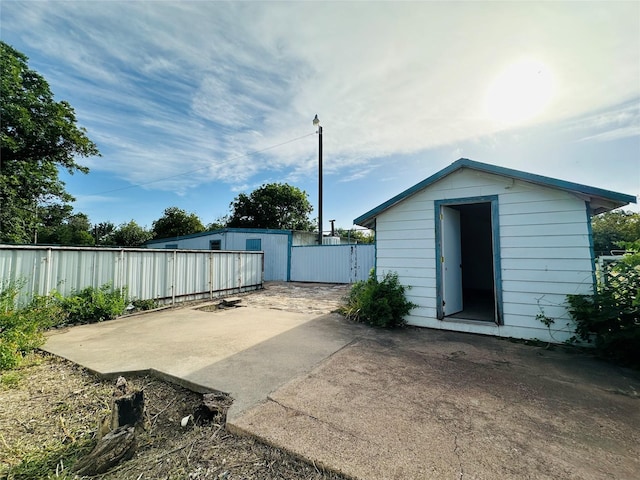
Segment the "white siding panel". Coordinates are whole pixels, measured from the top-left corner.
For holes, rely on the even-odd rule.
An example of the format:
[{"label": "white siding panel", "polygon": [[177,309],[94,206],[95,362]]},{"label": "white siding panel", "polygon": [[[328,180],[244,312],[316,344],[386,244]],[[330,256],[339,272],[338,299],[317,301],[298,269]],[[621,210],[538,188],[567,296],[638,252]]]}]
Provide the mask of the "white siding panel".
[{"label": "white siding panel", "polygon": [[538,297],[541,297],[548,294],[557,294],[562,295],[583,293],[585,291],[585,287],[591,288],[592,284],[591,282],[585,283],[574,283],[544,282],[536,282],[530,281],[526,282],[503,280],[503,292],[510,292],[529,293]]},{"label": "white siding panel", "polygon": [[558,283],[581,284],[586,283],[591,285],[592,281],[592,272],[583,270],[531,270],[527,269],[513,270],[505,270],[503,267],[503,276],[512,281],[532,282],[553,283]]},{"label": "white siding panel", "polygon": [[[535,201],[523,203],[510,203],[505,202],[501,209],[501,214],[506,215],[528,215],[536,213],[553,213],[569,211],[579,211],[581,214],[586,212],[584,202],[577,203],[572,198],[569,202],[566,198],[561,200],[559,199],[539,201]],[[511,201],[514,199],[511,197],[506,197]]]},{"label": "white siding panel", "polygon": [[543,247],[506,247],[501,249],[502,258],[530,259],[553,260],[556,265],[554,268],[557,268],[558,260],[569,259],[582,259],[586,257],[590,258],[590,251],[588,247],[577,248],[575,247],[559,247],[555,248]]},{"label": "white siding panel", "polygon": [[503,305],[506,310],[506,304],[513,304],[517,308],[521,305],[531,305],[537,307],[538,303],[543,301],[547,304],[554,305],[564,305],[566,301],[566,294],[545,293],[537,292],[525,292],[503,291]]},{"label": "white siding panel", "polygon": [[515,214],[509,215],[500,215],[500,225],[510,226],[511,225],[551,225],[573,223],[581,218],[586,219],[586,206],[580,211],[563,211],[555,214],[547,213],[539,213],[524,215],[519,215]]},{"label": "white siding panel", "polygon": [[[407,248],[395,250],[389,247],[387,248],[383,245],[377,245],[378,251],[378,260],[386,258],[429,258],[429,256],[433,257],[435,254],[435,249],[431,249],[415,247],[410,249]],[[432,252],[432,256],[428,254]]]},{"label": "white siding panel", "polygon": [[564,248],[589,248],[589,237],[587,233],[582,235],[546,235],[514,236],[507,236],[501,235],[501,247],[505,248],[516,247],[539,248],[554,249],[559,247]]},{"label": "white siding panel", "polygon": [[[559,269],[558,265],[560,261],[556,259],[516,258],[506,258],[502,257],[502,272],[525,270],[557,271]],[[583,257],[576,259],[561,259],[562,270],[567,271],[584,271],[592,273],[592,263],[590,258]]]},{"label": "white siding panel", "polygon": [[[427,270],[433,270],[434,276],[435,279],[435,261],[433,256],[424,255],[420,258],[397,258],[393,259],[393,267],[398,268],[407,268],[416,269],[421,272],[421,276],[427,276]],[[381,259],[378,257],[378,267],[381,267],[380,263]],[[388,268],[392,268],[390,265]],[[435,255],[435,250],[433,252]]]},{"label": "white siding panel", "polygon": [[427,227],[431,226],[432,222],[423,221],[420,228],[398,230],[394,229],[390,230],[380,230],[376,232],[376,241],[381,242],[381,241],[398,240],[416,240],[433,239],[435,234],[433,229]]},{"label": "white siding panel", "polygon": [[[541,237],[545,236],[584,235],[588,233],[587,224],[583,221],[581,222],[577,221],[573,223],[552,224],[534,225],[525,224],[513,225],[501,225],[501,238],[516,237],[527,237],[532,236]],[[576,220],[582,217],[577,215]]]}]

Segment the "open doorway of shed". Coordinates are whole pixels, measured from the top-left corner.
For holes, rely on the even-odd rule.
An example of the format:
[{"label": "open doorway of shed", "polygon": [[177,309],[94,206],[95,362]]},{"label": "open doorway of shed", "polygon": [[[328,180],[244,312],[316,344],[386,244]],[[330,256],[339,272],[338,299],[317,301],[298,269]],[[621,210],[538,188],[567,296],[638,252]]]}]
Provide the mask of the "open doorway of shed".
[{"label": "open doorway of shed", "polygon": [[[443,293],[443,314],[445,318],[492,322],[496,322],[496,293],[494,277],[493,232],[491,202],[482,202],[442,206],[441,219],[443,261],[442,289]],[[447,264],[447,259],[453,259],[455,265]]]}]

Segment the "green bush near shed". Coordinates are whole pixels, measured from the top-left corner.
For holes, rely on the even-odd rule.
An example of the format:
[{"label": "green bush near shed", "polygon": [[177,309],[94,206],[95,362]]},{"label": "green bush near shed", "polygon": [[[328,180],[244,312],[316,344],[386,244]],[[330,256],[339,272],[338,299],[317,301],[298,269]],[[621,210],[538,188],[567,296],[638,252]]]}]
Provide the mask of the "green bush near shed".
[{"label": "green bush near shed", "polygon": [[570,313],[576,324],[576,339],[593,344],[598,355],[620,364],[640,368],[640,252],[640,242],[624,244],[628,251],[636,252],[625,256],[621,261],[606,267],[594,295],[569,295],[567,299]]},{"label": "green bush near shed", "polygon": [[368,324],[372,326],[390,328],[403,326],[406,324],[404,317],[417,305],[407,300],[405,294],[408,288],[400,284],[397,273],[391,272],[386,273],[380,282],[377,278],[375,272],[371,270],[368,280],[354,283],[347,298],[347,305],[341,308],[341,313],[351,320]]}]

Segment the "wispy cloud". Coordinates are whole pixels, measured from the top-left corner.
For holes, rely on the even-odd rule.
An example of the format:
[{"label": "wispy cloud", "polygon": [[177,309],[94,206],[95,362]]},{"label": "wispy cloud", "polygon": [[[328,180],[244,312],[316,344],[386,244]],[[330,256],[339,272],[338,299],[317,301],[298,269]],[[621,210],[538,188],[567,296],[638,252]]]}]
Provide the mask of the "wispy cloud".
[{"label": "wispy cloud", "polygon": [[[610,107],[640,96],[640,46],[636,40],[640,26],[638,4],[486,3],[382,2],[378,3],[112,2],[5,2],[1,27],[30,48],[36,68],[43,70],[60,98],[72,97],[80,119],[104,153],[104,158],[87,160],[94,170],[109,171],[132,183],[180,193],[195,185],[216,181],[228,183],[234,190],[252,184],[256,175],[293,179],[315,174],[317,149],[313,137],[285,143],[314,131],[310,121],[317,112],[324,124],[326,172],[341,174],[343,182],[361,178],[376,168],[376,160],[390,155],[409,154],[495,134],[501,128],[489,120],[482,106],[489,86],[497,73],[526,54],[545,63],[558,81],[555,101],[534,123],[581,119],[585,139],[604,140],[638,134],[638,110],[631,105],[608,113]],[[283,146],[255,155],[250,154],[281,142]]]},{"label": "wispy cloud", "polygon": [[580,132],[583,136],[577,140],[583,142],[594,140],[599,141],[609,141],[632,137],[636,137],[640,138],[640,101],[634,99],[634,101],[614,106],[605,110],[572,120],[566,128]]}]

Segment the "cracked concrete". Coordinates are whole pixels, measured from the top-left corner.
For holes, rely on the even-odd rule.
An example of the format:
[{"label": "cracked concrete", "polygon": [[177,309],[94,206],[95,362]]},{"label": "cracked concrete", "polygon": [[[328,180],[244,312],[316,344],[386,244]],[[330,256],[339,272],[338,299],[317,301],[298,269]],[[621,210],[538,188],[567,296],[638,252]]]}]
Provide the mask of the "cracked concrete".
[{"label": "cracked concrete", "polygon": [[303,377],[298,377],[271,394],[268,400],[233,421],[230,429],[249,434],[355,479],[492,479],[636,479],[640,470],[640,401],[635,395],[618,392],[637,392],[640,388],[639,373],[618,368],[580,354],[524,345],[489,337],[412,328],[394,332],[375,330],[374,334],[350,343]]}]

